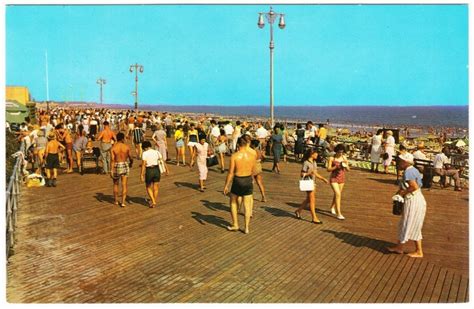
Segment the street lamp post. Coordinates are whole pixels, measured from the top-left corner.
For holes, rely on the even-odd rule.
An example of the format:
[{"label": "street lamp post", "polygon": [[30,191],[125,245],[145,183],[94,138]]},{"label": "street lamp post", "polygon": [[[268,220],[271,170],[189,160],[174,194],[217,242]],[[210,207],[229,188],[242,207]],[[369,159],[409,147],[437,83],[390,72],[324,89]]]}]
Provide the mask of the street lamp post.
[{"label": "street lamp post", "polygon": [[273,83],[273,51],[274,47],[273,34],[273,24],[277,17],[280,17],[278,25],[280,29],[284,29],[286,25],[284,18],[284,14],[274,12],[271,6],[269,13],[258,13],[259,15],[258,24],[257,24],[259,28],[263,28],[265,26],[263,17],[265,14],[267,21],[270,25],[270,46],[269,44],[270,52],[270,111],[271,125],[273,129],[274,123],[274,106]]},{"label": "street lamp post", "polygon": [[97,80],[97,84],[101,85],[100,86],[100,103],[102,106],[103,102],[103,85],[107,84],[106,83],[106,80],[102,78],[100,78]]},{"label": "street lamp post", "polygon": [[137,63],[133,65],[130,65],[130,71],[132,74],[134,70],[136,74],[135,77],[135,91],[131,93],[135,96],[135,113],[138,113],[138,72],[143,73],[144,69],[143,65]]}]

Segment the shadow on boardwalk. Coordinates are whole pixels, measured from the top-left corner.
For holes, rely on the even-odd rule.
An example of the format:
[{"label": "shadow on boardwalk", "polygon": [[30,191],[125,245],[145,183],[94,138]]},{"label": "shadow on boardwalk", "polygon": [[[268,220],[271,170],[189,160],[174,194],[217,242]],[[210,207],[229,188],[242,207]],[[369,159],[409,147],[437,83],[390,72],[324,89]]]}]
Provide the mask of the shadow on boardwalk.
[{"label": "shadow on boardwalk", "polygon": [[194,212],[191,212],[192,216],[192,218],[196,220],[198,222],[203,225],[206,225],[206,223],[214,225],[218,227],[226,229],[228,225],[230,227],[230,223],[222,218],[214,215],[206,215],[196,212],[192,211]]},{"label": "shadow on boardwalk", "polygon": [[326,233],[333,234],[337,238],[341,240],[345,243],[349,244],[355,247],[366,247],[377,251],[386,254],[390,253],[384,248],[395,245],[392,243],[388,242],[363,236],[358,235],[351,233],[345,232],[341,232],[330,230],[320,230]]},{"label": "shadow on boardwalk", "polygon": [[[114,196],[112,195],[104,194],[98,191],[94,197],[99,203],[106,202],[112,204],[114,204]],[[144,197],[133,197],[127,196],[126,201],[128,203],[132,204],[136,204],[149,207],[149,205],[146,198]]]},{"label": "shadow on boardwalk", "polygon": [[230,212],[230,208],[229,206],[219,202],[213,202],[206,200],[201,200],[201,201],[205,207],[211,210],[215,211],[222,210],[220,211]]}]

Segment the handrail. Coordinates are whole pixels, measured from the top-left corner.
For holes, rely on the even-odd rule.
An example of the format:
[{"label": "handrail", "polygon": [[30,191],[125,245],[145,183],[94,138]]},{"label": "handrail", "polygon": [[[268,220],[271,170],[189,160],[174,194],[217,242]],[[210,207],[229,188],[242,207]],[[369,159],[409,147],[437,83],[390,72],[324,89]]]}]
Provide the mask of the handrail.
[{"label": "handrail", "polygon": [[[21,173],[23,162],[23,157],[18,156],[15,163],[12,174],[10,178],[8,186],[6,192],[6,255],[7,259],[11,254],[11,250],[15,243],[15,229],[17,221],[17,216],[18,204],[20,196],[21,186],[22,182]],[[25,155],[25,144],[23,141],[20,147],[20,151]]]}]

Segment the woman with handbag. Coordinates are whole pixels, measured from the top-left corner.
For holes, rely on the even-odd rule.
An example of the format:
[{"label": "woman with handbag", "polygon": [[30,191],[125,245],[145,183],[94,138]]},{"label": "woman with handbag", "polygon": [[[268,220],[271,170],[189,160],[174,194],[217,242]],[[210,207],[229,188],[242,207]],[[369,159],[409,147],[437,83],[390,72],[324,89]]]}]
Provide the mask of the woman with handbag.
[{"label": "woman with handbag", "polygon": [[422,234],[421,232],[426,211],[426,201],[421,191],[422,181],[422,176],[413,165],[414,160],[413,155],[409,153],[399,155],[399,168],[403,170],[403,176],[400,188],[397,194],[404,198],[404,205],[401,218],[398,227],[398,236],[399,238],[397,246],[386,248],[389,252],[401,254],[404,253],[403,249],[403,245],[410,240],[414,241],[416,250],[413,252],[408,254],[409,257],[423,258],[422,243]]},{"label": "woman with handbag", "polygon": [[306,151],[303,157],[303,166],[301,172],[301,176],[303,180],[308,176],[312,180],[313,186],[311,191],[306,191],[306,198],[295,212],[296,219],[301,219],[301,212],[308,203],[311,214],[312,218],[312,223],[317,224],[322,224],[322,221],[319,220],[315,212],[316,204],[315,186],[314,182],[317,177],[319,179],[327,184],[330,182],[326,179],[317,172],[317,165],[316,161],[318,156],[318,154],[315,148],[311,148]]},{"label": "woman with handbag", "polygon": [[329,158],[328,164],[327,171],[331,173],[330,177],[330,181],[331,187],[334,193],[333,200],[331,206],[331,213],[336,216],[337,219],[341,220],[345,219],[341,212],[341,206],[342,192],[344,187],[345,179],[345,174],[346,170],[350,170],[348,161],[344,154],[345,150],[345,146],[342,144],[337,144],[334,149],[335,153],[334,156]]}]

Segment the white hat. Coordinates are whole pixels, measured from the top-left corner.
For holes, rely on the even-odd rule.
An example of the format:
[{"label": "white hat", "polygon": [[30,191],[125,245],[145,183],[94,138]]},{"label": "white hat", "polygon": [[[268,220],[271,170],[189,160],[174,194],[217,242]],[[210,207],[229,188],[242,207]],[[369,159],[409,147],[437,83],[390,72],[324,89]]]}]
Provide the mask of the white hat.
[{"label": "white hat", "polygon": [[399,158],[402,160],[412,164],[414,163],[414,158],[412,154],[408,153],[403,153],[405,154],[401,154],[400,153]]}]

